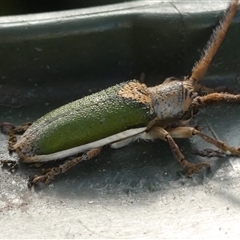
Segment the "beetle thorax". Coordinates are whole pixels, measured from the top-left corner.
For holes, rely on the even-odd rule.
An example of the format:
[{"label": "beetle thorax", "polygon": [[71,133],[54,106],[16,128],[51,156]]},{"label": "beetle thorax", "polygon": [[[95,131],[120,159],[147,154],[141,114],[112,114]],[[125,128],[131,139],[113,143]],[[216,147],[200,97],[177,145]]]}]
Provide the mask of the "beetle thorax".
[{"label": "beetle thorax", "polygon": [[149,90],[152,95],[152,103],[154,110],[156,113],[159,119],[164,120],[176,120],[180,119],[183,115],[189,108],[191,104],[192,100],[191,97],[192,93],[192,89],[190,87],[185,81],[180,81],[176,80],[174,81],[168,81],[154,87],[150,87]]}]

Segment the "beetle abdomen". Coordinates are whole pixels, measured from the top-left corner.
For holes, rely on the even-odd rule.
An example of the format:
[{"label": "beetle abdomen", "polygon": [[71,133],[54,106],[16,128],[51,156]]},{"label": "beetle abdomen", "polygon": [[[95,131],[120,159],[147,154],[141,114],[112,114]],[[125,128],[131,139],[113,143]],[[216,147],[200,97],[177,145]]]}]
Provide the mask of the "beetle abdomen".
[{"label": "beetle abdomen", "polygon": [[151,100],[147,86],[136,81],[128,81],[130,82],[121,83],[102,91],[72,102],[52,111],[39,119],[26,131],[15,146],[18,149],[27,156],[31,156],[39,154],[48,154],[53,153],[85,144],[113,135],[131,128],[135,128],[148,125],[146,124],[156,116],[151,106]]}]

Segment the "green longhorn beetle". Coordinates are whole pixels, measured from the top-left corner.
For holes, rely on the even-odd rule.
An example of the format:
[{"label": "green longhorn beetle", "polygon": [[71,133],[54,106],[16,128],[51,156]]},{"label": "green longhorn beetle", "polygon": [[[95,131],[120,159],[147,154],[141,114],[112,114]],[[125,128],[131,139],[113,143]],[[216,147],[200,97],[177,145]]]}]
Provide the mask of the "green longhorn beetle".
[{"label": "green longhorn beetle", "polygon": [[[232,147],[223,142],[210,137],[195,128],[187,126],[195,110],[210,103],[225,102],[240,102],[240,96],[226,93],[218,93],[216,89],[212,89],[201,86],[198,82],[205,74],[213,57],[220,45],[224,37],[238,6],[238,0],[232,0],[227,10],[218,26],[214,31],[199,61],[194,66],[190,77],[184,79],[168,78],[161,84],[154,87],[149,87],[135,80],[122,83],[72,102],[52,111],[39,119],[30,126],[16,127],[8,123],[2,123],[1,127],[8,126],[10,130],[9,150],[14,151],[27,163],[52,161],[81,153],[83,154],[57,167],[47,169],[42,175],[32,177],[30,184],[35,184],[39,182],[49,183],[51,179],[82,161],[95,157],[106,144],[114,148],[122,147],[137,139],[151,140],[160,139],[168,142],[174,155],[183,167],[187,168],[187,174],[190,175],[195,172],[199,172],[204,167],[210,167],[208,163],[204,162],[193,164],[186,160],[175,142],[173,138],[187,138],[197,135],[209,143],[214,145],[223,151],[236,155],[240,155],[240,148]],[[15,134],[23,130],[27,130],[17,142]],[[203,96],[198,96],[197,92],[202,89],[209,94]]]}]

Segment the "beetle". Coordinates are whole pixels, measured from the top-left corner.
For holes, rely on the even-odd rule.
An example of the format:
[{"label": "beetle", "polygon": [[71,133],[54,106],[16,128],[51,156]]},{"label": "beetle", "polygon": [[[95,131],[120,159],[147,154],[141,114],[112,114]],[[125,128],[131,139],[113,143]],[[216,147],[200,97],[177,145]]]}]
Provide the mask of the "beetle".
[{"label": "beetle", "polygon": [[[30,185],[40,182],[48,183],[57,175],[67,170],[82,161],[90,159],[98,155],[105,145],[109,145],[113,148],[120,148],[138,139],[150,140],[159,139],[167,141],[174,155],[182,167],[186,168],[189,176],[205,167],[210,167],[209,163],[203,162],[194,164],[187,161],[173,138],[187,138],[197,135],[209,143],[214,145],[223,151],[236,155],[240,155],[240,149],[230,146],[203,133],[197,128],[189,127],[188,124],[197,109],[201,108],[210,103],[227,102],[240,102],[240,95],[219,92],[215,89],[206,88],[198,83],[206,72],[225,35],[238,6],[238,0],[232,0],[220,23],[214,31],[200,59],[193,68],[191,75],[182,79],[171,77],[166,79],[162,84],[152,87],[148,87],[143,83],[136,80],[127,81],[93,94],[60,107],[43,116],[31,125],[17,126],[2,122],[1,127],[9,127],[9,151],[15,151],[24,162],[28,163],[53,161],[81,153],[83,154],[59,166],[48,169],[39,176],[34,176],[30,181]],[[199,97],[198,92],[203,89],[209,94]],[[24,132],[18,142],[15,134]]]}]

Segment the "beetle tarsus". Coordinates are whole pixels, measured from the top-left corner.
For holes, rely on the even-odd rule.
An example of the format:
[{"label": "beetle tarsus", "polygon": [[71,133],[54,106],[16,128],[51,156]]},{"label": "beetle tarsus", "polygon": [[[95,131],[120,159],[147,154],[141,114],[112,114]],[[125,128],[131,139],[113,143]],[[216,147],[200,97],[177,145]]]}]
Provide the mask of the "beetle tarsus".
[{"label": "beetle tarsus", "polygon": [[2,166],[2,168],[7,168],[10,172],[14,172],[18,167],[19,165],[17,161],[13,160],[1,160],[0,162]]},{"label": "beetle tarsus", "polygon": [[16,126],[8,122],[4,122],[0,124],[0,128],[2,133],[5,134],[7,134],[10,130],[11,129],[12,129]]},{"label": "beetle tarsus", "polygon": [[215,157],[226,157],[226,153],[222,152],[224,151],[218,150],[216,150],[207,148],[202,150],[194,149],[193,148],[192,153],[196,155],[198,155],[202,157],[206,157],[210,158]]},{"label": "beetle tarsus", "polygon": [[14,144],[15,145],[17,141],[17,139],[16,135],[13,130],[10,130],[9,135],[8,146],[8,150],[10,155],[14,152],[15,152]]},{"label": "beetle tarsus", "polygon": [[16,144],[17,140],[16,134],[21,134],[25,132],[29,127],[33,123],[27,122],[19,126],[16,126],[12,124],[7,122],[3,122],[0,126],[1,132],[4,134],[8,134],[9,136],[8,145],[8,149],[10,156],[14,151],[15,153],[15,149],[14,145]]},{"label": "beetle tarsus", "polygon": [[50,182],[50,180],[48,180],[49,178],[48,174],[44,174],[46,175],[39,175],[41,176],[36,175],[31,179],[32,183],[32,185],[36,185],[40,182],[41,182],[46,184]]},{"label": "beetle tarsus", "polygon": [[8,170],[8,171],[12,173],[16,171],[16,170],[19,166],[18,161],[10,160],[1,160],[0,162],[2,166],[2,168],[4,168]]},{"label": "beetle tarsus", "polygon": [[27,122],[19,126],[15,126],[14,130],[15,134],[22,134],[33,124],[31,122]]},{"label": "beetle tarsus", "polygon": [[4,122],[0,124],[0,128],[2,133],[7,134],[9,134],[9,130],[10,131],[16,134],[21,134],[23,133],[30,127],[32,123],[30,122],[23,123],[22,125],[16,126],[8,122]]},{"label": "beetle tarsus", "polygon": [[226,86],[219,86],[215,88],[210,88],[198,83],[197,83],[194,88],[194,90],[200,94],[200,95],[204,95],[218,92],[228,92],[228,87]]},{"label": "beetle tarsus", "polygon": [[41,175],[43,176],[34,175],[36,176],[30,176],[28,180],[28,183],[27,184],[29,189],[30,189],[34,186],[37,186],[39,182],[41,182],[45,183],[45,176]]},{"label": "beetle tarsus", "polygon": [[81,156],[73,159],[57,167],[56,167],[45,169],[43,167],[42,171],[42,175],[39,176],[37,175],[29,179],[29,183],[28,185],[32,187],[33,185],[37,185],[40,182],[42,182],[46,184],[50,183],[51,180],[54,179],[55,176],[65,172],[69,169],[81,162],[84,161],[88,160],[98,155],[100,152],[102,148],[103,147],[98,147],[100,148],[95,148],[88,151]]},{"label": "beetle tarsus", "polygon": [[45,183],[46,184],[50,183],[51,180],[54,179],[55,176],[60,174],[62,171],[61,166],[57,167],[55,167],[47,169],[42,169],[42,175],[36,175],[32,177],[31,176],[28,181],[28,185],[31,189],[32,186],[37,186],[39,182]]},{"label": "beetle tarsus", "polygon": [[194,174],[192,173],[200,173],[203,167],[204,168],[210,169],[210,164],[206,162],[196,163],[190,163],[186,160],[184,159],[181,163],[182,166],[186,168],[187,168],[187,176],[190,177]]}]

